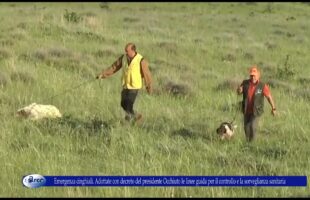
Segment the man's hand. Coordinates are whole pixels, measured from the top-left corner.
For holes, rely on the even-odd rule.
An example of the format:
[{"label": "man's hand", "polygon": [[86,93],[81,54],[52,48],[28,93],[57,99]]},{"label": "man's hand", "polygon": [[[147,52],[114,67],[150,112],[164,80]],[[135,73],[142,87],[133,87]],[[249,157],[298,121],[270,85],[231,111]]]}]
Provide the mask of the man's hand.
[{"label": "man's hand", "polygon": [[242,87],[238,87],[237,90],[237,94],[241,94],[243,91],[242,92]]},{"label": "man's hand", "polygon": [[271,114],[274,116],[276,116],[276,109],[275,108],[271,110]]},{"label": "man's hand", "polygon": [[149,95],[153,94],[151,93],[153,92],[152,87],[148,86],[147,85],[146,89]]}]

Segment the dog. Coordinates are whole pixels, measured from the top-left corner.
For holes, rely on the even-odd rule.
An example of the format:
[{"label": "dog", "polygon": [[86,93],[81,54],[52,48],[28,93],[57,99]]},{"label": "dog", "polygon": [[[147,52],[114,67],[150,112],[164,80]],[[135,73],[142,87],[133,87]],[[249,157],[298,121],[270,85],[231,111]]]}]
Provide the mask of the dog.
[{"label": "dog", "polygon": [[234,133],[234,131],[237,127],[237,125],[233,125],[233,123],[223,122],[219,127],[216,131],[219,136],[220,136],[221,140],[227,139],[229,140],[233,137]]},{"label": "dog", "polygon": [[51,105],[45,105],[34,103],[33,103],[28,106],[22,108],[17,111],[17,116],[19,117],[28,118],[32,120],[39,120],[45,118],[61,118],[62,116],[62,115],[58,109],[55,106]]}]

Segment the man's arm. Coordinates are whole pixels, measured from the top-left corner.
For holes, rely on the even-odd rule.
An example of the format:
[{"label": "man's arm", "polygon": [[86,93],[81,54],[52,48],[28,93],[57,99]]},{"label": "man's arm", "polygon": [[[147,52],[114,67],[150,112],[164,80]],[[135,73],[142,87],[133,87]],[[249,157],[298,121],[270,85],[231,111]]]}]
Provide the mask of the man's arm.
[{"label": "man's arm", "polygon": [[270,105],[271,105],[272,111],[271,113],[274,115],[276,114],[276,108],[272,97],[271,94],[268,96],[266,96],[267,99]]},{"label": "man's arm", "polygon": [[99,78],[106,78],[112,75],[118,71],[122,66],[122,61],[123,55],[121,56],[108,68],[104,70],[99,74],[95,77],[98,79]]},{"label": "man's arm", "polygon": [[264,96],[266,97],[272,109],[271,113],[274,115],[276,114],[276,109],[275,104],[274,102],[268,86],[266,84],[263,89]]},{"label": "man's arm", "polygon": [[144,58],[141,62],[141,72],[143,79],[144,77],[147,92],[150,94],[151,94],[153,89],[152,86],[152,78],[148,65],[147,61]]}]

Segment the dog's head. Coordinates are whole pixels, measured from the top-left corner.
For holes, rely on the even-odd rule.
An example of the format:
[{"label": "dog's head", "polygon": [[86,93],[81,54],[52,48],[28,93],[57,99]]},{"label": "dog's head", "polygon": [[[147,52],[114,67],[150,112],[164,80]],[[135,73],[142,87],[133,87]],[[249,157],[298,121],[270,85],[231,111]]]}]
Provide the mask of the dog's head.
[{"label": "dog's head", "polygon": [[31,111],[33,108],[33,107],[37,105],[36,103],[33,103],[28,106],[22,108],[18,110],[16,114],[17,114],[18,117],[28,117],[30,115]]},{"label": "dog's head", "polygon": [[234,135],[234,131],[237,127],[237,125],[233,125],[232,123],[224,122],[218,127],[216,131],[218,135],[219,135],[222,140],[225,139],[229,139]]},{"label": "dog's head", "polygon": [[17,114],[18,117],[28,117],[29,116],[29,112],[28,112],[24,109],[19,109],[16,114]]}]

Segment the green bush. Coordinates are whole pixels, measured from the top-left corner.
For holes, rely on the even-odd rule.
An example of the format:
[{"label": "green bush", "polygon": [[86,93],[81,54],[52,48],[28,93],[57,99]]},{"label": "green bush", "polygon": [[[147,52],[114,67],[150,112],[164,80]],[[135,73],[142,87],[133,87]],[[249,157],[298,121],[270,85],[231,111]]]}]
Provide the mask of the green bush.
[{"label": "green bush", "polygon": [[286,59],[283,69],[282,67],[278,67],[277,70],[278,74],[277,72],[278,78],[286,80],[286,79],[290,79],[294,77],[296,74],[296,70],[295,70],[293,65],[289,64],[289,59],[290,55],[288,55],[287,54]]},{"label": "green bush", "polygon": [[67,12],[64,14],[64,18],[69,22],[72,22],[77,23],[81,21],[82,19],[82,17],[75,12],[68,12],[67,8],[65,11]]}]

